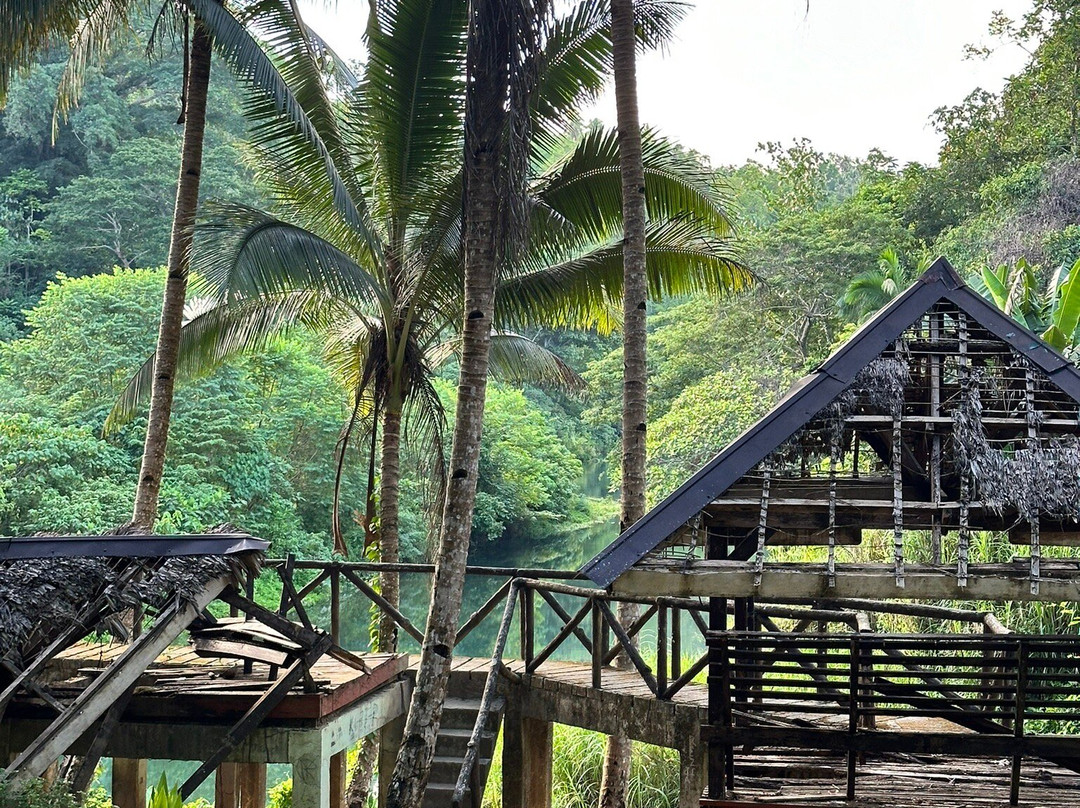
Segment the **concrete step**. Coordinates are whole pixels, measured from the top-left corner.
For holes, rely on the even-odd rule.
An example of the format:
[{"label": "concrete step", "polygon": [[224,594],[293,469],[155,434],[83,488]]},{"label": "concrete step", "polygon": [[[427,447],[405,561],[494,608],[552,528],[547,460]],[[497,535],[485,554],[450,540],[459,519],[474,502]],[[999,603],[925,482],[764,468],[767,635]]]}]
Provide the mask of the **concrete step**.
[{"label": "concrete step", "polygon": [[[455,787],[455,783],[434,783],[429,781],[424,797],[421,803],[421,808],[451,808],[453,792]],[[471,791],[467,789],[463,806],[470,806],[469,799],[471,795]]]},{"label": "concrete step", "polygon": [[[463,757],[453,756],[437,756],[433,759],[429,782],[450,783],[456,783],[463,761]],[[488,755],[482,755],[477,761],[484,780],[491,764],[490,752]]]},{"label": "concrete step", "polygon": [[[454,757],[463,758],[468,746],[469,741],[472,735],[472,727],[467,728],[441,728],[436,740],[435,757]],[[489,754],[494,745],[497,732],[485,731],[481,736],[481,746],[480,751],[481,755]]]},{"label": "concrete step", "polygon": [[[467,728],[471,729],[474,725],[480,706],[480,699],[458,698],[448,698],[444,705],[441,726],[448,728]],[[493,704],[493,708],[489,715],[487,725],[488,729],[496,728],[500,719],[504,701],[500,699]]]}]

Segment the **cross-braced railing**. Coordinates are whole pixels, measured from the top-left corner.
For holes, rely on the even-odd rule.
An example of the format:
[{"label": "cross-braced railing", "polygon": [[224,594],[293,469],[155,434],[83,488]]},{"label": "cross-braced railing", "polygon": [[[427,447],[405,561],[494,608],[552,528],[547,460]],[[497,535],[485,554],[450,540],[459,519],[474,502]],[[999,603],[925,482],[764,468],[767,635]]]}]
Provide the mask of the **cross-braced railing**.
[{"label": "cross-braced railing", "polygon": [[[582,585],[582,575],[573,571],[472,566],[466,569],[472,581],[500,581],[464,616],[457,630],[457,649],[467,637],[491,639],[481,645],[491,649],[487,683],[454,795],[454,806],[464,806],[466,793],[479,805],[478,759],[482,737],[497,697],[499,677],[521,683],[522,676],[543,675],[545,663],[567,660],[589,666],[593,688],[611,687],[635,676],[657,700],[671,700],[691,686],[702,685],[711,660],[705,641],[718,621],[734,617],[734,626],[759,632],[761,636],[793,635],[822,638],[873,633],[876,612],[971,624],[988,635],[1008,635],[1008,630],[989,612],[914,604],[860,600],[757,603],[747,599],[699,599],[668,597],[629,597]],[[380,594],[378,576],[394,574],[402,577],[402,590],[414,592],[435,569],[430,565],[331,561],[301,561],[288,559],[266,562],[281,583],[279,612],[285,616],[294,611],[302,622],[312,623],[311,606],[316,606],[338,643],[345,632],[344,602],[347,594],[365,599],[371,611],[363,610],[371,624],[386,615],[398,628],[403,642],[423,643],[423,634],[403,607],[393,605]],[[733,710],[750,715],[741,705],[762,702],[754,693],[755,678],[740,679],[742,688]],[[813,679],[813,667],[826,652],[817,646],[795,661]],[[637,617],[624,626],[617,617],[620,603],[637,604]],[[868,727],[876,711],[862,710],[859,720]],[[858,690],[868,689],[861,677]],[[917,678],[926,672],[908,671]],[[615,662],[622,657],[617,676]]]}]

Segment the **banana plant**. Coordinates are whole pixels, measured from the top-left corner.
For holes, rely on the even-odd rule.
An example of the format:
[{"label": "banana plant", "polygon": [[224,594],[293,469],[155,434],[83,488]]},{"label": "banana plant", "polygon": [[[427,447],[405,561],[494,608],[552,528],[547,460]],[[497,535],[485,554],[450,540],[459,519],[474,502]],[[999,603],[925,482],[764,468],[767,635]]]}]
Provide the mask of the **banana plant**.
[{"label": "banana plant", "polygon": [[1045,290],[1039,290],[1039,268],[1022,258],[1011,267],[1005,264],[984,267],[974,286],[988,296],[997,307],[1030,330],[1038,334],[1055,349],[1065,353],[1077,347],[1077,330],[1080,325],[1080,258],[1072,264],[1059,266],[1051,276]]}]

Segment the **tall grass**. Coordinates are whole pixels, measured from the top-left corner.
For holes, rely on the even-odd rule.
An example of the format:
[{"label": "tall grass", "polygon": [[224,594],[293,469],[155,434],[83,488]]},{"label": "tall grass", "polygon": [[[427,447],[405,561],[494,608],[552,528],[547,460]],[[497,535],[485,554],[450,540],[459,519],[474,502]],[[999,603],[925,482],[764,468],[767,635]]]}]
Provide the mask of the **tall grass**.
[{"label": "tall grass", "polygon": [[[552,808],[594,808],[598,803],[603,758],[606,747],[606,735],[556,723],[553,733]],[[632,761],[629,800],[629,808],[676,808],[678,803],[680,762],[677,751],[635,742]],[[501,796],[502,778],[501,754],[502,740],[500,735],[488,780],[483,803],[484,808],[502,808]]]}]

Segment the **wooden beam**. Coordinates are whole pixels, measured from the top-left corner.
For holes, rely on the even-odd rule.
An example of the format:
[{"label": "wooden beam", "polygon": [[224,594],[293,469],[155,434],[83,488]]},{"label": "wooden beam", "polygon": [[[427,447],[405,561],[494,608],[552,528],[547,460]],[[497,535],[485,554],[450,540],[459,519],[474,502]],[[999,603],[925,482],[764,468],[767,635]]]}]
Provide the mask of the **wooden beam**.
[{"label": "wooden beam", "polygon": [[231,762],[223,762],[218,766],[215,776],[215,793],[214,808],[240,808],[240,784],[238,768],[239,764]]},{"label": "wooden beam", "polygon": [[87,753],[83,756],[78,769],[70,782],[73,791],[80,792],[86,791],[93,779],[96,768],[133,695],[135,686],[133,685],[110,707],[100,725]]},{"label": "wooden beam", "polygon": [[112,765],[112,777],[111,800],[115,808],[146,808],[147,800],[147,761],[143,759],[113,758]]},{"label": "wooden beam", "polygon": [[182,798],[188,799],[201,782],[249,735],[250,735],[297,683],[302,679],[309,669],[329,648],[333,643],[329,634],[323,634],[302,658],[296,660],[274,684],[253,704],[239,721],[229,730],[221,744],[183,784],[180,790]]},{"label": "wooden beam", "polygon": [[241,801],[240,808],[266,808],[267,788],[267,768],[265,763],[242,762],[237,764],[239,770],[240,792]]},{"label": "wooden beam", "polygon": [[343,751],[332,755],[330,759],[330,808],[346,808],[345,792],[346,788],[347,760],[347,752]]},{"label": "wooden beam", "polygon": [[519,709],[511,709],[504,718],[503,739],[503,787],[502,802],[503,808],[551,808],[552,762],[553,751],[551,722],[522,716]]},{"label": "wooden beam", "polygon": [[1080,572],[1075,563],[1044,561],[1039,593],[1031,593],[1027,564],[977,564],[969,566],[967,586],[960,586],[953,575],[939,567],[908,564],[903,589],[896,586],[892,565],[838,564],[835,587],[829,589],[825,564],[771,564],[764,570],[760,586],[754,587],[754,571],[752,563],[725,561],[679,561],[671,564],[661,561],[641,562],[612,582],[614,596],[729,597],[758,596],[761,600],[803,598],[837,599],[856,598],[926,600],[972,600],[1005,601],[1010,600],[1056,602],[1080,600]]},{"label": "wooden beam", "polygon": [[138,638],[59,715],[39,737],[5,770],[4,775],[19,783],[38,777],[111,707],[157,657],[202,611],[232,580],[231,575],[211,580],[193,599],[180,601],[159,616],[150,631]]}]

